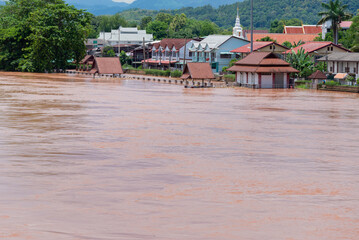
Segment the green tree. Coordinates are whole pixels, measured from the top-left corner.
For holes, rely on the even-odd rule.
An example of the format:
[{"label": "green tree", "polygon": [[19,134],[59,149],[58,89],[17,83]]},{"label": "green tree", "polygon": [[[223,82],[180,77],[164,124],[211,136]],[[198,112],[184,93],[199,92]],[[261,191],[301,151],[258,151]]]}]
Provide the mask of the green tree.
[{"label": "green tree", "polygon": [[79,62],[85,54],[86,50],[84,42],[90,29],[90,23],[91,15],[83,11],[67,5],[61,0],[10,0],[0,10],[0,69],[9,70],[31,71],[40,72],[65,69],[69,61],[74,61]]},{"label": "green tree", "polygon": [[301,48],[296,52],[292,51],[291,53],[287,55],[287,60],[291,65],[294,68],[300,71],[297,75],[299,77],[303,78],[307,77],[314,72],[314,63],[312,58],[309,54],[305,52],[303,48]]},{"label": "green tree", "polygon": [[178,15],[180,14],[175,15],[175,16],[170,24],[170,30],[173,30],[171,31],[176,32],[180,30],[185,26],[187,22],[187,18],[185,14],[181,13],[183,14]]},{"label": "green tree", "polygon": [[127,52],[121,51],[120,55],[119,59],[120,58],[121,65],[128,65],[132,64],[132,60],[131,59],[126,53]]},{"label": "green tree", "polygon": [[116,54],[113,47],[111,46],[106,46],[105,48],[104,46],[102,53],[102,57],[115,57],[116,55]]},{"label": "green tree", "polygon": [[292,42],[291,44],[289,41],[286,41],[282,43],[282,45],[290,49],[293,48]]},{"label": "green tree", "polygon": [[260,39],[256,40],[257,41],[273,42],[275,42],[277,41],[272,39],[268,36],[264,37]]},{"label": "green tree", "polygon": [[140,25],[140,29],[144,29],[142,30],[146,29],[147,25],[151,22],[152,22],[152,17],[150,16],[145,16],[147,17],[143,17],[141,20]]},{"label": "green tree", "polygon": [[318,13],[318,15],[322,17],[318,22],[319,23],[316,24],[321,25],[328,21],[331,21],[334,38],[334,43],[338,45],[338,36],[339,24],[344,20],[350,19],[351,18],[351,14],[347,11],[348,5],[342,4],[343,3],[339,0],[330,0],[329,3],[323,3],[321,4],[322,6],[325,10]]},{"label": "green tree", "polygon": [[346,37],[343,41],[344,46],[351,48],[351,50],[355,52],[359,52],[359,9],[358,12],[356,16],[352,19],[353,22],[350,28],[346,33]]},{"label": "green tree", "polygon": [[167,13],[166,13],[161,12],[157,14],[155,20],[156,21],[163,22],[167,24],[167,25],[171,25],[170,24],[172,21],[174,17],[171,14]]},{"label": "green tree", "polygon": [[154,37],[154,39],[159,40],[160,40],[168,36],[168,26],[165,22],[157,21],[157,20],[148,24],[147,28],[146,29],[148,33],[152,33]]}]

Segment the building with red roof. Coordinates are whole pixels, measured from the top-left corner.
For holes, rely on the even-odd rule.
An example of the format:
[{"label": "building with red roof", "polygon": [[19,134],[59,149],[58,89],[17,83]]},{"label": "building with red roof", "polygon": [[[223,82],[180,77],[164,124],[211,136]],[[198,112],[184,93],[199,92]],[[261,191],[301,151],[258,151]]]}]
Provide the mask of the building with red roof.
[{"label": "building with red roof", "polygon": [[[257,42],[253,42],[253,51],[269,52],[273,52],[278,54],[282,54],[283,52],[288,50],[289,48],[286,47],[277,43],[273,42],[259,41],[255,41]],[[239,54],[243,55],[241,56],[244,57],[251,53],[251,44],[248,44],[230,51],[233,53]]]},{"label": "building with red roof", "polygon": [[242,86],[254,88],[289,88],[290,82],[289,74],[299,72],[299,71],[291,67],[289,63],[281,59],[275,54],[271,52],[253,52],[243,59],[235,63],[236,64],[227,70],[229,71],[236,72],[236,82]]},{"label": "building with red roof", "polygon": [[293,50],[297,54],[298,50],[303,49],[305,53],[307,53],[318,58],[332,53],[341,52],[349,52],[351,51],[339,45],[337,45],[331,42],[317,41],[314,42],[307,42],[292,49],[285,52],[286,54],[291,53],[292,53]]}]

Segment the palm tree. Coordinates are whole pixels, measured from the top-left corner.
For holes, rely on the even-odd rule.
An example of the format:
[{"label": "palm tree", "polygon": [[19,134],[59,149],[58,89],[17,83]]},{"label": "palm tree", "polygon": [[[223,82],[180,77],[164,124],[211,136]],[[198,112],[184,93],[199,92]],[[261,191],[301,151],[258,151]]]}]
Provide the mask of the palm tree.
[{"label": "palm tree", "polygon": [[335,44],[338,44],[338,36],[339,24],[344,20],[350,19],[351,18],[351,14],[347,11],[348,5],[344,4],[342,4],[340,0],[330,0],[330,2],[328,3],[322,3],[322,6],[325,10],[317,14],[322,17],[318,23],[317,24],[317,25],[321,25],[328,21],[331,21],[332,25],[333,35]]}]

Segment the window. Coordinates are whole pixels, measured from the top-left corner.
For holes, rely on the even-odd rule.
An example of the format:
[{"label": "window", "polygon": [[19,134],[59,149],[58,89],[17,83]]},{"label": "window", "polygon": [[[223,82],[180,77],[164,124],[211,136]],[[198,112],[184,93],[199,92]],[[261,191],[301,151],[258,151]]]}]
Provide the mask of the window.
[{"label": "window", "polygon": [[345,67],[345,72],[349,73],[350,72],[350,68],[349,67]]},{"label": "window", "polygon": [[192,57],[193,53],[191,52],[189,52],[189,57]]},{"label": "window", "polygon": [[222,59],[231,59],[232,55],[230,54],[222,54],[220,55]]},{"label": "window", "polygon": [[333,67],[330,67],[330,72],[333,72]]}]

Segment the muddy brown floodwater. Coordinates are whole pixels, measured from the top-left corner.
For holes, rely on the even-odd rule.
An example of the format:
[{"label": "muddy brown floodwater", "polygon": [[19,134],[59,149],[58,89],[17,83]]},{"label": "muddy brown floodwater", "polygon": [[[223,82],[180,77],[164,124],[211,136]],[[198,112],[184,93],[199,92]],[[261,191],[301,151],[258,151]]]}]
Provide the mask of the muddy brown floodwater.
[{"label": "muddy brown floodwater", "polygon": [[185,89],[179,86],[132,80],[102,81],[63,75],[53,75],[0,73],[0,239],[23,240],[230,240],[238,239],[317,240],[359,239],[359,94],[354,94],[297,90],[202,89]]}]

